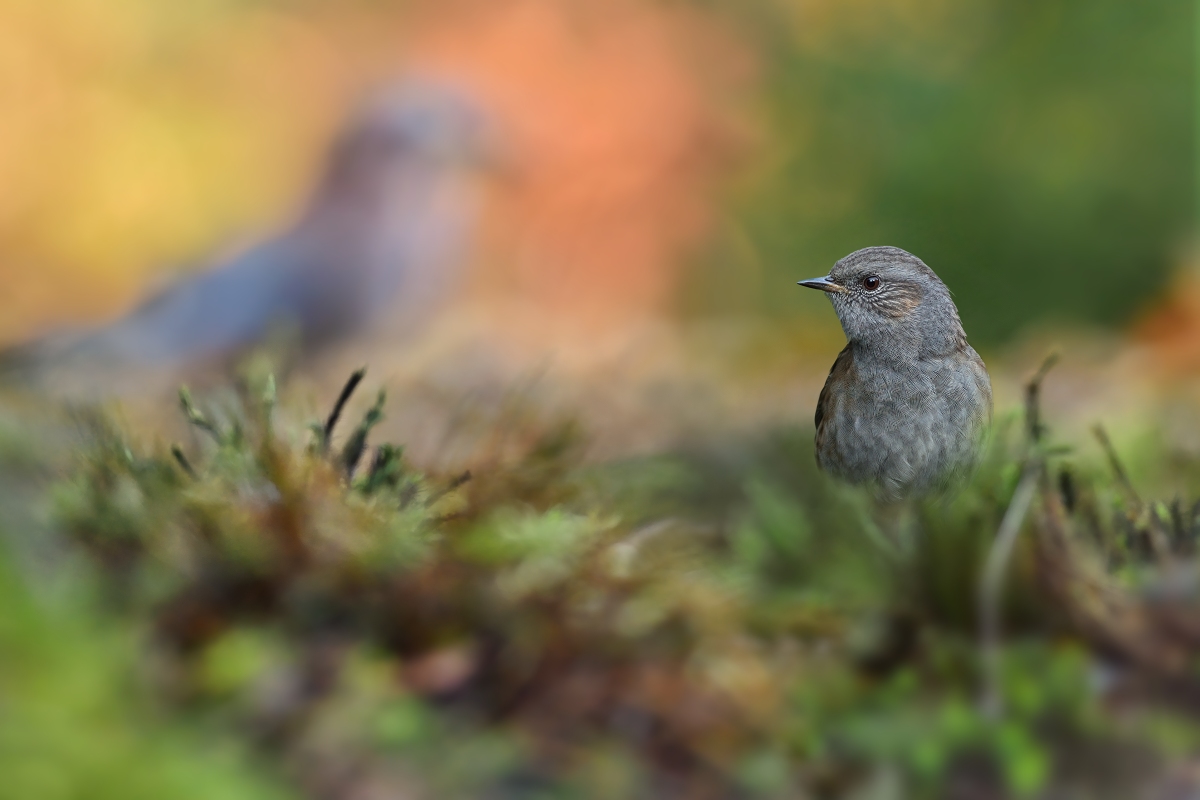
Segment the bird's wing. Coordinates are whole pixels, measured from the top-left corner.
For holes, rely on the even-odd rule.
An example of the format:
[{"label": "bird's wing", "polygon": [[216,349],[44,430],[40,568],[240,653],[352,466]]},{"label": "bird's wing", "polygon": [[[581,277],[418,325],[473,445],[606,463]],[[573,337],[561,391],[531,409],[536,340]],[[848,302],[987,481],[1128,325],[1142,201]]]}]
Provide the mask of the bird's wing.
[{"label": "bird's wing", "polygon": [[284,289],[295,262],[302,257],[286,235],[251,248],[220,267],[185,279],[148,300],[125,317],[84,339],[77,349],[104,358],[143,363],[177,362],[225,354],[260,338],[269,324],[286,314]]},{"label": "bird's wing", "polygon": [[966,349],[970,362],[977,389],[981,397],[985,398],[986,414],[986,423],[990,425],[993,418],[993,392],[989,374],[983,361],[976,351],[968,345]]},{"label": "bird's wing", "polygon": [[832,387],[853,367],[853,360],[850,343],[846,344],[835,360],[828,375],[819,397],[816,409],[814,422],[819,436],[825,416],[831,400]]}]

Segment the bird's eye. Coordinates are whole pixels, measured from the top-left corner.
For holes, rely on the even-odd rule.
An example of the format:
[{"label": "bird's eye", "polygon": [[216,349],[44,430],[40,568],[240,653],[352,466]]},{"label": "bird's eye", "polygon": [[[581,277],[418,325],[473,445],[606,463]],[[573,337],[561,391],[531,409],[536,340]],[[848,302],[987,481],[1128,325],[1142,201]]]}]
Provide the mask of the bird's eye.
[{"label": "bird's eye", "polygon": [[880,278],[874,275],[868,275],[862,279],[861,284],[866,291],[875,291],[880,287],[881,283]]}]

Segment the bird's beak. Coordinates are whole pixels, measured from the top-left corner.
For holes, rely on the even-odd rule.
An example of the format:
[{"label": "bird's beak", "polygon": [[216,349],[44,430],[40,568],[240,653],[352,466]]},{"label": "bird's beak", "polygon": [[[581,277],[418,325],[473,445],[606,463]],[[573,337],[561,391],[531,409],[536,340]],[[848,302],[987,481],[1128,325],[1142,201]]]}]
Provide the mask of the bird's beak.
[{"label": "bird's beak", "polygon": [[831,293],[842,293],[846,291],[845,287],[835,282],[827,276],[825,277],[799,281],[798,285]]}]

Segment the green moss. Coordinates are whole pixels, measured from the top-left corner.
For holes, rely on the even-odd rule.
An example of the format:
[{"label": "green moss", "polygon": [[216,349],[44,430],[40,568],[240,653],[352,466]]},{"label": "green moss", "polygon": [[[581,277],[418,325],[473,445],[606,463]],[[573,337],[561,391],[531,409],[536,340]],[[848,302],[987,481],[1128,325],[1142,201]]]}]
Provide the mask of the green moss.
[{"label": "green moss", "polygon": [[75,569],[40,584],[36,593],[18,576],[7,553],[0,551],[0,691],[0,778],[5,796],[51,800],[77,798],[228,798],[238,800],[265,800],[295,796],[250,757],[245,743],[191,731],[184,717],[162,717],[143,682],[139,642],[131,629],[94,613],[97,600],[87,569]]},{"label": "green moss", "polygon": [[[998,681],[1004,716],[984,714],[976,603],[979,568],[1022,472],[1017,454],[1026,450],[1019,424],[1000,427],[983,468],[961,492],[900,509],[881,505],[816,473],[808,433],[787,429],[703,450],[600,465],[581,462],[577,428],[556,421],[531,438],[525,457],[469,475],[425,475],[405,463],[399,446],[369,447],[373,408],[351,436],[364,455],[353,475],[328,423],[314,425],[316,445],[276,421],[275,406],[249,390],[241,407],[210,414],[191,398],[185,412],[211,443],[181,460],[168,449],[141,448],[104,423],[54,496],[59,520],[74,553],[84,553],[123,631],[153,631],[153,637],[124,640],[124,659],[139,651],[172,677],[164,700],[172,731],[204,719],[240,747],[261,746],[306,781],[326,763],[358,762],[369,779],[417,784],[440,796],[478,796],[492,791],[551,797],[653,796],[666,781],[684,796],[701,785],[721,796],[851,795],[860,788],[934,798],[955,780],[981,783],[1018,798],[1069,786],[1097,797],[1127,797],[1200,738],[1200,725],[1178,709],[1148,702],[1138,715],[1114,717],[1093,679],[1095,653],[1116,641],[1134,660],[1156,654],[1136,644],[1150,628],[1129,628],[1100,601],[1134,608],[1163,578],[1161,546],[1193,559],[1197,529],[1167,504],[1139,503],[1115,482],[1107,465],[1043,441],[1027,452],[1045,461],[1046,477],[1006,578]],[[47,689],[112,703],[108,688],[71,689],[75,675],[46,673]],[[1112,767],[1102,778],[1077,769],[1080,759]]]}]

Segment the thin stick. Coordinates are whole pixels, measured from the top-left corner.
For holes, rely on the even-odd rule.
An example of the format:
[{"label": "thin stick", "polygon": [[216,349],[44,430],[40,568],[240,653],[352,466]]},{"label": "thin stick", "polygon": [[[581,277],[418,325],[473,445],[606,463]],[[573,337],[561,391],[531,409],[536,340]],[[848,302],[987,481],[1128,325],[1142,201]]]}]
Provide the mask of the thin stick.
[{"label": "thin stick", "polygon": [[177,463],[186,474],[193,479],[198,479],[198,474],[190,463],[179,444],[173,444],[171,447],[171,453]]},{"label": "thin stick", "polygon": [[473,476],[469,469],[452,478],[444,488],[431,494],[425,502],[427,507],[432,505],[444,497],[462,486],[471,480]]},{"label": "thin stick", "polygon": [[1140,511],[1144,506],[1143,502],[1127,473],[1105,429],[1102,424],[1097,423],[1092,430],[1104,451],[1115,476],[1131,500]]},{"label": "thin stick", "polygon": [[1027,463],[989,552],[979,587],[979,619],[984,679],[984,688],[981,705],[984,714],[996,720],[1003,712],[1001,682],[1001,635],[1000,624],[1003,583],[1016,541],[1035,494],[1042,466],[1040,461],[1032,460]]},{"label": "thin stick", "polygon": [[1040,421],[1040,397],[1041,385],[1048,373],[1059,360],[1059,354],[1055,352],[1046,357],[1027,385],[1026,390],[1026,414],[1027,430],[1030,441],[1036,443],[1040,440],[1045,430]]},{"label": "thin stick", "polygon": [[351,436],[344,446],[340,460],[347,479],[352,479],[365,449],[370,430],[383,419],[383,407],[386,401],[386,391],[382,389],[378,392],[375,404],[370,408]]},{"label": "thin stick", "polygon": [[219,429],[196,408],[192,399],[190,391],[185,385],[179,388],[180,405],[189,423],[209,434],[219,446],[224,444],[224,439]]},{"label": "thin stick", "polygon": [[1058,361],[1058,353],[1052,353],[1043,361],[1026,386],[1026,426],[1027,436],[1025,462],[1021,477],[995,537],[990,547],[979,584],[978,604],[980,645],[983,670],[982,712],[994,720],[1003,713],[1001,679],[1001,618],[1004,580],[1023,523],[1035,496],[1044,467],[1044,461],[1037,448],[1044,432],[1040,419],[1040,388],[1049,371]]},{"label": "thin stick", "polygon": [[322,432],[322,452],[328,452],[333,432],[340,418],[345,406],[365,375],[366,367],[362,367],[353,373],[344,386],[334,406],[327,419]]}]

